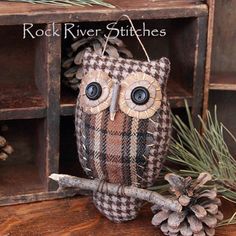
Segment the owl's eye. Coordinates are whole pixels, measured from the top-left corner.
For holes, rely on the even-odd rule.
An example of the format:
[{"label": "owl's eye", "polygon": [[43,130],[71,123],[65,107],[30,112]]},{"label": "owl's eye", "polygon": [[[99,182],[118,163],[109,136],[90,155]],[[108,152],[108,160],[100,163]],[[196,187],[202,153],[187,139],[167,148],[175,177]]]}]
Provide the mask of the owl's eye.
[{"label": "owl's eye", "polygon": [[102,88],[100,84],[96,82],[91,82],[93,83],[88,84],[85,90],[85,91],[87,98],[89,98],[91,100],[96,100],[100,98],[102,93]]},{"label": "owl's eye", "polygon": [[146,104],[149,100],[150,96],[149,91],[144,87],[141,86],[134,88],[131,93],[131,98],[133,102],[137,105],[142,105]]},{"label": "owl's eye", "polygon": [[102,111],[109,107],[110,105],[112,93],[112,84],[113,84],[112,80],[106,72],[100,71],[91,70],[83,77],[82,82],[80,86],[79,103],[78,103],[81,108],[83,108],[83,111],[89,114],[97,114]]},{"label": "owl's eye", "polygon": [[157,112],[161,105],[162,93],[160,85],[158,81],[154,78],[149,75],[142,72],[136,72],[131,74],[124,79],[121,83],[121,87],[119,101],[120,110],[126,114],[132,117],[140,119],[146,119],[151,117]]}]

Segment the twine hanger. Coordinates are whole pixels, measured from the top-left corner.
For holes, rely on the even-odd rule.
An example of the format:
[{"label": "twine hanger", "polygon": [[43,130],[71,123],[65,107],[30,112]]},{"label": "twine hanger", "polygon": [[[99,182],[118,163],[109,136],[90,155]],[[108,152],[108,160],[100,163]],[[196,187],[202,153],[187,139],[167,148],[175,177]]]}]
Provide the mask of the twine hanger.
[{"label": "twine hanger", "polygon": [[[120,16],[116,21],[114,24],[115,26],[123,17],[127,18],[134,32],[136,37],[144,52],[146,56],[148,62],[150,62],[150,59],[148,54],[144,46],[137,33],[132,21],[129,16],[124,14],[125,15]],[[109,33],[106,39],[102,53],[102,55],[103,57],[108,43],[108,41],[111,35],[112,31],[115,28],[112,28]]]}]

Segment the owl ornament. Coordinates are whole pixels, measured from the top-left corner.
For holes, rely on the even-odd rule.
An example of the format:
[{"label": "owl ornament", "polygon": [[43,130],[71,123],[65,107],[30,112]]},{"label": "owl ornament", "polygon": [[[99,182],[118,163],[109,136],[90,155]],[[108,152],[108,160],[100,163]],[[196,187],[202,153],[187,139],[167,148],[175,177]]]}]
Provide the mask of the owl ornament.
[{"label": "owl ornament", "polygon": [[[114,183],[126,186],[132,186],[144,188],[152,186],[157,179],[167,152],[169,142],[171,133],[171,123],[170,108],[166,93],[166,85],[170,69],[170,61],[166,58],[161,58],[160,60],[147,62],[122,58],[116,59],[104,56],[100,56],[90,51],[86,51],[83,61],[84,75],[81,85],[76,107],[76,129],[77,143],[80,162],[87,175],[92,178],[97,178],[107,182]],[[137,215],[143,202],[120,194],[114,195],[99,192],[99,190],[93,194],[93,201],[97,209],[110,220],[116,222],[121,222],[134,219]]]}]

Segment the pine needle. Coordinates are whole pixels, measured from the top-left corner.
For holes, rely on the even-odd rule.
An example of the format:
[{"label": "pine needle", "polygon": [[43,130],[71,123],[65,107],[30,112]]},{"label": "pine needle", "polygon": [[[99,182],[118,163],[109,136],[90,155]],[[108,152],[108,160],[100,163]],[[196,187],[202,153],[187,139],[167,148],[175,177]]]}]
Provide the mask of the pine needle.
[{"label": "pine needle", "polygon": [[220,227],[230,225],[236,224],[236,211],[232,216],[231,218],[221,221],[217,226],[218,227]]},{"label": "pine needle", "polygon": [[93,5],[97,5],[104,6],[110,8],[116,8],[112,4],[104,2],[103,0],[6,0],[4,1],[12,2],[16,2],[36,4],[45,4],[61,6],[77,6],[81,7],[86,5],[90,6]]}]

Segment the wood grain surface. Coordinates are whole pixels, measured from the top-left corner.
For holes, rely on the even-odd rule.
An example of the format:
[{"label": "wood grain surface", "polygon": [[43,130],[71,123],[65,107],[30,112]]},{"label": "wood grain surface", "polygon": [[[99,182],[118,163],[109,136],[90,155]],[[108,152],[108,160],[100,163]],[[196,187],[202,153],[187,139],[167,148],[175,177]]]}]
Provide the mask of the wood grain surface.
[{"label": "wood grain surface", "polygon": [[236,73],[232,73],[227,72],[229,73],[220,73],[212,74],[210,81],[210,89],[213,90],[223,90],[236,91]]},{"label": "wood grain surface", "polygon": [[[8,236],[12,235],[17,236],[35,236],[46,235],[50,236],[59,235],[82,236],[117,236],[121,235],[138,236],[140,235],[145,236],[163,236],[159,229],[152,226],[151,223],[152,214],[149,205],[144,206],[140,214],[136,220],[125,223],[118,224],[112,223],[101,215],[95,208],[92,203],[91,198],[87,197],[77,197],[77,198],[49,201],[15,206],[1,207],[0,210],[0,236]],[[236,236],[236,226],[219,227],[217,230],[216,236]],[[224,212],[228,217],[236,208],[233,204],[226,203]]]},{"label": "wood grain surface", "polygon": [[199,0],[186,0],[150,1],[136,0],[134,5],[131,0],[107,0],[117,8],[108,8],[99,6],[85,7],[67,7],[38,4],[0,2],[0,25],[4,25],[21,24],[26,22],[37,23],[64,22],[93,21],[98,21],[115,20],[122,14],[128,14],[133,19],[138,19],[142,18],[151,19],[169,18],[206,16],[208,13],[208,6]]}]

